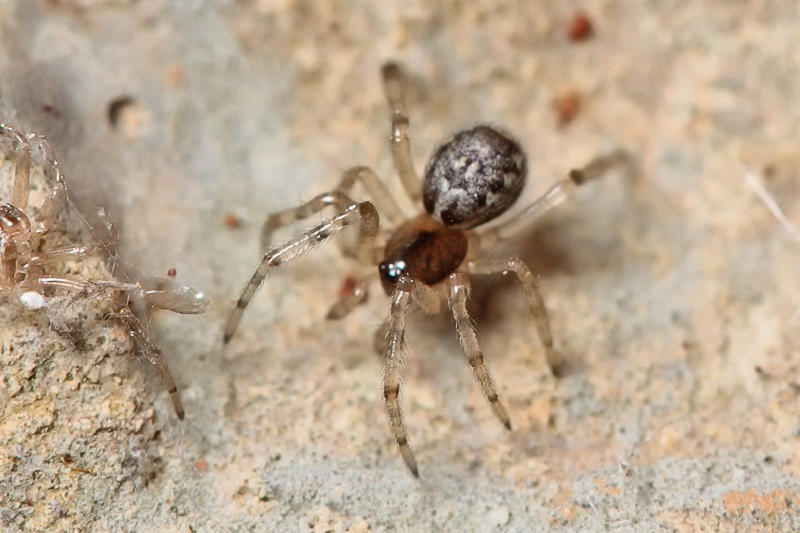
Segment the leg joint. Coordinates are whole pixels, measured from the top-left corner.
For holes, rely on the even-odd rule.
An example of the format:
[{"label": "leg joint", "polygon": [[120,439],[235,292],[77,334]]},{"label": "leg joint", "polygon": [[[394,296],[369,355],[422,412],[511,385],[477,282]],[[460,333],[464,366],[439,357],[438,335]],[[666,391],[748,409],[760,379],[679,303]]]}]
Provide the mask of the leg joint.
[{"label": "leg joint", "polygon": [[385,400],[396,400],[399,395],[399,386],[394,386],[390,387],[384,387],[384,396]]}]

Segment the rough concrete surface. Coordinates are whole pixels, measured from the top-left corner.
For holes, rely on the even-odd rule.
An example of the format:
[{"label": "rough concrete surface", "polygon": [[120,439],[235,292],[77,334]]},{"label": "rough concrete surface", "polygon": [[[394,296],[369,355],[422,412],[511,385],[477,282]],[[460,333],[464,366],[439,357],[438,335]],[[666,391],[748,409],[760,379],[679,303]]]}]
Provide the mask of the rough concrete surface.
[{"label": "rough concrete surface", "polygon": [[[179,423],[154,371],[134,359],[126,335],[89,304],[81,343],[52,331],[45,318],[11,300],[2,302],[0,421],[0,530],[5,531],[687,531],[800,530],[800,287],[798,238],[773,216],[745,179],[746,171],[755,175],[794,225],[800,225],[799,147],[800,27],[797,2],[643,2],[604,0],[593,2],[389,2],[0,0],[0,121],[49,136],[67,175],[73,202],[84,212],[103,204],[122,230],[121,258],[131,271],[163,275],[169,268],[213,297],[212,309],[200,317],[156,315],[150,325],[178,380],[188,417]],[[334,187],[342,169],[368,163],[400,194],[388,149],[389,117],[378,75],[385,60],[400,60],[407,74],[413,157],[419,170],[435,146],[455,131],[481,122],[501,125],[518,137],[529,155],[530,181],[518,205],[528,204],[566,171],[619,146],[634,155],[635,167],[586,186],[511,245],[535,269],[565,365],[559,378],[549,376],[526,304],[516,283],[501,276],[475,287],[473,312],[490,366],[515,427],[508,433],[495,420],[461,355],[450,319],[411,320],[403,403],[422,479],[407,472],[385,422],[378,358],[372,352],[372,331],[387,313],[387,300],[376,285],[367,304],[339,323],[323,319],[345,276],[362,272],[332,243],[269,276],[229,347],[221,344],[221,327],[258,260],[258,232],[265,215]],[[581,41],[568,36],[578,12],[590,19],[593,31]],[[4,146],[3,202],[14,154]],[[67,243],[87,238],[63,226],[55,233]],[[101,261],[74,274],[103,276]]]}]

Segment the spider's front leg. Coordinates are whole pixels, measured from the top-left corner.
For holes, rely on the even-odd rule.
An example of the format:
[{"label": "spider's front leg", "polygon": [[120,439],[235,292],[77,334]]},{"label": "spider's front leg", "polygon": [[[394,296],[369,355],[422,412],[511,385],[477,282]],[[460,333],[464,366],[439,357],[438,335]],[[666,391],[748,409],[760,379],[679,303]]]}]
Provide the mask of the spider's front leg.
[{"label": "spider's front leg", "polygon": [[391,226],[399,224],[404,218],[404,214],[387,186],[383,183],[372,169],[366,166],[357,166],[351,168],[344,172],[336,190],[344,194],[349,195],[354,185],[358,182],[362,184],[369,194],[371,199],[381,214],[382,218],[388,221]]},{"label": "spider's front leg", "polygon": [[[331,205],[341,211],[354,202],[350,198],[351,190],[357,182],[361,183],[369,194],[373,204],[377,207],[383,217],[393,225],[398,223],[403,217],[402,211],[386,186],[370,168],[365,166],[358,166],[351,168],[344,172],[336,189],[332,192],[319,195],[310,201],[299,206],[279,211],[269,214],[261,229],[260,244],[262,253],[266,253],[269,249],[274,232],[297,221],[304,219],[320,211]],[[364,257],[356,257],[362,260],[367,260],[365,251]]]},{"label": "spider's front leg", "polygon": [[440,305],[439,295],[431,287],[407,277],[400,277],[391,298],[389,315],[379,331],[385,333],[384,338],[376,343],[381,351],[383,371],[382,370],[385,406],[392,432],[405,463],[415,477],[419,477],[417,465],[408,441],[399,398],[406,346],[405,335],[407,317],[412,304],[416,304],[427,313],[432,314],[438,313]]},{"label": "spider's front leg", "polygon": [[497,388],[491,376],[478,341],[474,327],[466,308],[466,302],[469,292],[469,282],[462,273],[454,273],[448,279],[448,304],[453,314],[456,328],[462,348],[476,379],[496,416],[507,429],[511,429],[510,419],[505,408],[499,399]]},{"label": "spider's front leg", "polygon": [[339,320],[347,316],[358,306],[366,302],[368,295],[368,290],[369,284],[377,278],[377,273],[373,271],[359,279],[347,278],[345,280],[342,292],[337,300],[331,307],[326,315],[326,319],[331,320]]},{"label": "spider's front leg", "polygon": [[[373,254],[374,241],[377,235],[379,221],[377,211],[371,202],[355,202],[343,193],[334,191],[320,195],[297,208],[280,212],[272,219],[284,221],[304,218],[329,206],[336,206],[337,212],[332,218],[313,228],[302,235],[266,252],[259,266],[242,292],[235,309],[230,316],[224,332],[223,343],[229,342],[238,327],[242,314],[270,270],[299,257],[307,253],[317,245],[327,240],[348,226],[355,224],[359,224],[358,254],[365,262],[369,262]],[[272,229],[286,224],[275,222],[270,227],[270,238]]]}]

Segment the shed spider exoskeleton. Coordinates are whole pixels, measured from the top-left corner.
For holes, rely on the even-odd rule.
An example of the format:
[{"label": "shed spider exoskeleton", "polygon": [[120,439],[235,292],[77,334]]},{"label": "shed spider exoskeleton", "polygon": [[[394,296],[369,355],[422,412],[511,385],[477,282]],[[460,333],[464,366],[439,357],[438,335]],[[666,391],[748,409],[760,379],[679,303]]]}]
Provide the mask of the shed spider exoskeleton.
[{"label": "shed spider exoskeleton", "polygon": [[[573,170],[523,211],[491,229],[479,227],[506,212],[519,197],[526,179],[526,157],[518,143],[493,127],[482,125],[456,134],[433,153],[421,182],[413,167],[408,136],[409,121],[404,100],[402,74],[397,64],[387,63],[382,70],[385,93],[392,110],[391,153],[404,190],[413,202],[422,202],[425,212],[407,219],[386,187],[368,167],[355,167],[345,172],[336,190],[318,195],[304,205],[270,214],[262,228],[262,249],[267,250],[273,231],[333,206],[336,215],[300,236],[267,252],[242,293],[224,331],[225,344],[234,336],[244,310],[270,270],[300,256],[348,226],[357,225],[359,233],[354,256],[364,264],[377,265],[381,283],[390,300],[390,313],[376,334],[376,348],[382,356],[385,406],[394,438],[409,469],[418,478],[418,467],[409,445],[399,401],[406,319],[413,304],[430,314],[439,312],[441,298],[433,286],[445,282],[448,302],[463,351],[492,410],[506,428],[511,429],[511,422],[491,377],[466,308],[469,286],[467,274],[482,275],[508,271],[516,274],[526,294],[548,362],[555,363],[555,353],[545,306],[529,267],[519,258],[483,256],[481,252],[516,234],[549,209],[561,203],[572,190],[628,159],[621,150],[595,159],[581,169]],[[341,297],[328,312],[328,319],[343,318],[365,299],[367,285],[374,273],[356,282],[355,289]],[[377,206],[391,227],[384,247],[376,248],[379,227]],[[375,202],[352,200],[347,193],[359,180]]]},{"label": "shed spider exoskeleton", "polygon": [[[0,136],[12,141],[16,154],[11,202],[0,204],[0,297],[14,297],[30,309],[44,309],[51,325],[61,331],[70,331],[68,311],[76,302],[98,300],[111,305],[112,317],[120,320],[126,325],[138,351],[156,367],[171,398],[176,414],[183,420],[184,411],[173,375],[161,352],[151,338],[145,326],[129,307],[129,300],[142,302],[147,311],[153,308],[165,309],[183,314],[204,313],[209,301],[202,292],[190,286],[181,284],[169,278],[154,276],[144,277],[137,283],[114,280],[88,280],[54,276],[48,273],[50,267],[68,260],[89,256],[105,247],[102,243],[46,249],[45,242],[47,235],[68,199],[65,180],[53,152],[44,136],[33,134],[25,134],[0,122]],[[25,212],[31,187],[31,141],[37,146],[43,159],[44,176],[49,184],[50,190],[38,211],[35,222]],[[113,226],[107,221],[110,232],[115,233]]]}]

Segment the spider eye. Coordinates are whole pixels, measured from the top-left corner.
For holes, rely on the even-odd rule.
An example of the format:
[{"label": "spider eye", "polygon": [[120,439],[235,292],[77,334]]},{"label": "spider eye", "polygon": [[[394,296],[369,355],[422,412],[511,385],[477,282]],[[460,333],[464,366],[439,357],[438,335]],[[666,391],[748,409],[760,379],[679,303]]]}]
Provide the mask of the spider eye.
[{"label": "spider eye", "polygon": [[400,261],[380,263],[379,269],[383,277],[392,282],[392,283],[396,283],[406,269],[405,261],[400,260]]},{"label": "spider eye", "polygon": [[397,261],[383,262],[379,265],[379,271],[382,282],[388,293],[390,293],[399,279],[404,273],[406,269],[406,263],[402,259]]}]

